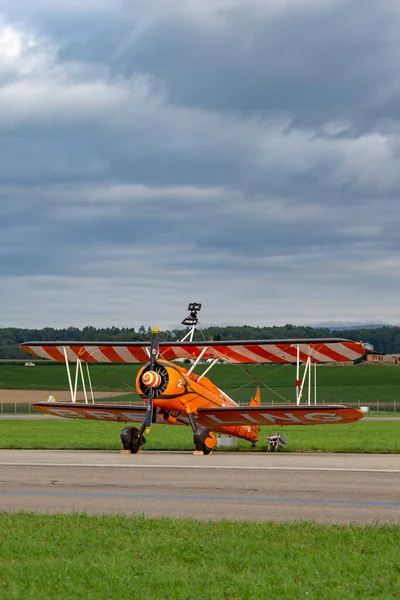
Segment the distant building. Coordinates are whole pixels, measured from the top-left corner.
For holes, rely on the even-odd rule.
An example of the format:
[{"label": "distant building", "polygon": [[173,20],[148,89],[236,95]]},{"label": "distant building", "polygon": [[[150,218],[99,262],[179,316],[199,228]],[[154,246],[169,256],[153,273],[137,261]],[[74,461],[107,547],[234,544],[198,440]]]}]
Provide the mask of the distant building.
[{"label": "distant building", "polygon": [[[367,350],[366,355],[366,362],[369,363],[383,363],[384,361],[384,353],[381,353],[374,350],[370,351],[371,350]],[[365,343],[364,346],[365,348]]]}]

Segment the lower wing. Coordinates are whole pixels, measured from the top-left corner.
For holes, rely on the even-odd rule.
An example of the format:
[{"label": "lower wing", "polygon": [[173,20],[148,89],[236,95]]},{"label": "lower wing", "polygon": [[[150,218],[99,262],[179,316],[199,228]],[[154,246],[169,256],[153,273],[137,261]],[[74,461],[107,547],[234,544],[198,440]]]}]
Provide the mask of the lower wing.
[{"label": "lower wing", "polygon": [[363,417],[363,413],[357,409],[340,405],[316,405],[305,406],[272,405],[268,406],[241,406],[213,408],[199,408],[198,413],[200,421],[211,429],[217,424],[222,425],[291,425],[340,424],[358,421]]},{"label": "lower wing", "polygon": [[[351,423],[359,420],[363,417],[363,413],[357,409],[340,405],[323,405],[305,406],[272,405],[268,406],[234,406],[215,408],[198,408],[198,419],[212,430],[215,425],[303,425]],[[132,422],[142,423],[145,419],[146,406],[139,405],[91,404],[64,402],[38,402],[31,405],[37,410],[57,417],[103,421]],[[188,421],[184,412],[181,416],[177,417],[176,425],[188,425]],[[156,411],[156,423],[167,423],[161,412]]]},{"label": "lower wing", "polygon": [[[80,419],[104,421],[113,421],[125,423],[129,422],[144,423],[146,412],[146,405],[98,404],[75,403],[69,402],[37,402],[32,404],[33,408],[43,413],[64,418]],[[157,411],[155,422],[165,424],[167,423],[162,414]],[[176,425],[188,425],[188,420],[177,416]]]}]

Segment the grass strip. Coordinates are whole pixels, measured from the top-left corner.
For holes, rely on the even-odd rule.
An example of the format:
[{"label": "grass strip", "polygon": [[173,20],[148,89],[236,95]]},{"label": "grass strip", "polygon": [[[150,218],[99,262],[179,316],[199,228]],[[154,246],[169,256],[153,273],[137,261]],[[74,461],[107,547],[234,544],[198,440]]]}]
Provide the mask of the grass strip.
[{"label": "grass strip", "polygon": [[129,598],[133,600],[160,599],[198,600],[202,598],[239,599],[264,599],[270,597],[288,599],[398,599],[400,587],[400,525],[368,526],[323,526],[308,522],[286,524],[239,522],[203,522],[195,520],[149,519],[143,517],[70,515],[40,515],[24,513],[0,513],[0,596],[2,600],[31,599],[52,600]]},{"label": "grass strip", "polygon": [[[260,440],[256,447],[256,451],[267,450],[267,435],[274,433],[283,433],[289,442],[285,451],[298,452],[314,451],[312,452],[400,453],[400,422],[378,422],[366,420],[352,424],[340,425],[261,427]],[[67,449],[118,450],[122,448],[119,433],[125,425],[120,423],[77,420],[55,420],[32,421],[6,420],[0,421],[0,448],[19,449]],[[170,425],[153,425],[143,450],[193,450],[193,438],[190,428]],[[238,440],[238,451],[252,451],[249,442]],[[232,450],[226,449],[217,449],[218,452]]]},{"label": "grass strip", "polygon": [[[386,405],[385,410],[396,411],[400,405],[400,367],[393,365],[318,365],[317,372],[318,403],[339,403],[357,405]],[[210,379],[238,402],[248,402],[258,384],[251,376],[244,372],[244,368],[269,387],[262,387],[262,400],[268,403],[281,401],[280,396],[291,402],[295,397],[296,366],[291,365],[273,365],[216,365],[210,373]],[[0,389],[52,390],[57,397],[56,390],[68,390],[68,383],[64,364],[59,363],[43,362],[38,364],[33,368],[27,368],[22,365],[0,363]],[[141,365],[100,364],[91,366],[91,376],[94,389],[98,391],[108,390],[126,392],[132,391],[135,386],[136,375]],[[195,372],[201,373],[208,365],[199,365]]]}]

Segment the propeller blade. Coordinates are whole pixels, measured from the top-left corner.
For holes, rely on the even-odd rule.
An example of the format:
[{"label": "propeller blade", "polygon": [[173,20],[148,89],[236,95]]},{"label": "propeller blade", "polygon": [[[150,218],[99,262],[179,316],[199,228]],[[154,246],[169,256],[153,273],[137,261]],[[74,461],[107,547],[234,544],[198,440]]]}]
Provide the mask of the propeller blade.
[{"label": "propeller blade", "polygon": [[150,356],[150,370],[153,370],[158,357],[159,351],[159,329],[154,327],[151,341]]},{"label": "propeller blade", "polygon": [[153,388],[150,388],[149,394],[145,419],[145,423],[144,424],[146,433],[147,435],[150,431],[152,422],[153,410]]},{"label": "propeller blade", "polygon": [[[151,341],[150,354],[150,371],[153,371],[158,357],[159,351],[159,329],[154,327]],[[154,388],[150,387],[147,405],[146,416],[144,425],[146,433],[149,433],[151,428],[153,413],[153,402]]]}]

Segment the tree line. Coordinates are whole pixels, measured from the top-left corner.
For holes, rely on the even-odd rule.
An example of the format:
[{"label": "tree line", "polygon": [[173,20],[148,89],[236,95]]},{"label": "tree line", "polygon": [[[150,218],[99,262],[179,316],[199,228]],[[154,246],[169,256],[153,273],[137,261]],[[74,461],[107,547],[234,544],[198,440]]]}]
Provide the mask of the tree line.
[{"label": "tree line", "polygon": [[[375,350],[387,354],[400,354],[400,327],[388,326],[371,329],[367,328],[348,329],[332,331],[328,328],[304,326],[299,326],[288,324],[283,326],[262,327],[246,326],[209,327],[196,332],[196,339],[202,339],[218,341],[231,340],[255,340],[332,337],[340,337],[372,344]],[[21,350],[19,346],[25,342],[35,341],[145,341],[151,338],[151,328],[142,326],[137,329],[116,327],[98,328],[91,326],[81,328],[71,327],[59,329],[46,327],[42,329],[6,328],[0,329],[0,359],[27,359],[32,356]],[[182,329],[161,331],[160,336],[162,340],[176,341],[182,338],[188,330]]]}]

